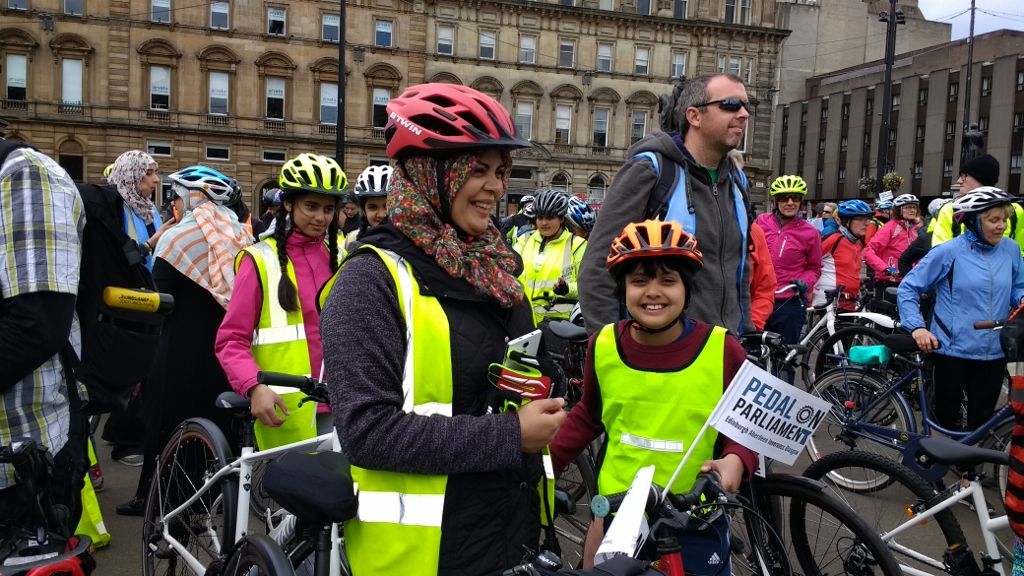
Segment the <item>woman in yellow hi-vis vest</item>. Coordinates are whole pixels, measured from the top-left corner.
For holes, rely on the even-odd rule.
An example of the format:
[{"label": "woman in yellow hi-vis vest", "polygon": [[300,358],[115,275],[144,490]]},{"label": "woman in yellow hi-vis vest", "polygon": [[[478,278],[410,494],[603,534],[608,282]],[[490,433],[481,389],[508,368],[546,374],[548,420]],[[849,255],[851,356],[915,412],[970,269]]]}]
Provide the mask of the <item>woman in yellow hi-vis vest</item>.
[{"label": "woman in yellow hi-vis vest", "polygon": [[[339,267],[339,236],[335,215],[347,184],[346,176],[334,158],[312,154],[302,154],[283,164],[280,175],[281,203],[276,214],[273,235],[239,253],[235,259],[236,275],[232,299],[217,335],[216,352],[233,390],[250,398],[252,414],[259,420],[255,428],[258,445],[264,449],[314,437],[317,432],[313,404],[297,405],[304,395],[294,391],[276,390],[255,381],[260,370],[319,377],[322,361],[317,293]],[[329,410],[325,409],[323,420],[329,422]]]},{"label": "woman in yellow hi-vis vest", "polygon": [[566,227],[566,217],[570,204],[570,196],[565,192],[554,189],[543,189],[536,193],[534,202],[535,230],[530,234],[521,236],[515,244],[515,249],[523,259],[523,270],[520,279],[533,306],[535,318],[538,322],[551,319],[567,319],[578,297],[577,276],[587,244],[586,240],[575,235]]},{"label": "woman in yellow hi-vis vest", "polygon": [[326,373],[338,435],[358,486],[359,516],[345,525],[345,549],[355,576],[398,574],[412,576],[496,574],[520,562],[523,546],[537,547],[540,531],[540,500],[537,489],[544,472],[540,452],[565,418],[561,399],[536,399],[514,412],[491,412],[488,371],[502,361],[507,340],[533,330],[531,313],[517,279],[519,260],[503,241],[491,218],[507,187],[512,149],[530,145],[516,136],[510,114],[488,95],[460,85],[427,84],[412,86],[388,104],[387,153],[398,162],[389,182],[389,220],[360,236],[361,246],[347,258],[325,303],[321,319]]}]

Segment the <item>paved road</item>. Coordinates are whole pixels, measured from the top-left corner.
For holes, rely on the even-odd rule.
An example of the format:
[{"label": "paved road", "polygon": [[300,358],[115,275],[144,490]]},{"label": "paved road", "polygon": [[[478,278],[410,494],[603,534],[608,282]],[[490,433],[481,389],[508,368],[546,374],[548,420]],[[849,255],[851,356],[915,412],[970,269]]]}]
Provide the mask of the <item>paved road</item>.
[{"label": "paved road", "polygon": [[140,468],[125,466],[110,459],[110,446],[106,445],[102,440],[98,440],[97,455],[104,473],[104,491],[97,493],[106,526],[112,537],[109,547],[98,550],[96,555],[97,567],[95,574],[103,576],[137,576],[142,572],[140,560],[142,517],[119,516],[115,512],[116,505],[130,500],[135,492]]}]

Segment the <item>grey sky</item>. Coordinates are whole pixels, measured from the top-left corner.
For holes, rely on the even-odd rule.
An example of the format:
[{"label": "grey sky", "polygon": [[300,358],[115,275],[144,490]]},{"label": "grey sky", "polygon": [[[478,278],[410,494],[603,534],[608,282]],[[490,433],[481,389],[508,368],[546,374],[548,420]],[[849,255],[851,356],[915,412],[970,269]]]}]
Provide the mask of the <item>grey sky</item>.
[{"label": "grey sky", "polygon": [[[1024,30],[1024,3],[1019,0],[976,0],[977,13],[975,23],[975,35],[1003,28],[1020,30]],[[970,0],[919,0],[918,4],[926,17],[930,20],[938,20],[953,24],[952,31],[953,40],[966,37],[969,33],[970,15]],[[951,18],[955,14],[967,9],[964,14]]]}]

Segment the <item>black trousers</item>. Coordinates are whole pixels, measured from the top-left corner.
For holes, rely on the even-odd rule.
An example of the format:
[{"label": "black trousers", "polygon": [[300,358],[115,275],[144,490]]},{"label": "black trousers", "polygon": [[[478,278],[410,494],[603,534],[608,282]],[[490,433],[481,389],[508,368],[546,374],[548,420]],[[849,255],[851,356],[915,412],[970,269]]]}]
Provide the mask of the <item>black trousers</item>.
[{"label": "black trousers", "polygon": [[[990,418],[995,411],[1006,369],[1006,361],[1001,359],[988,361],[957,358],[934,353],[932,357],[934,372],[934,393],[933,412],[938,423],[945,428],[955,430],[974,430]],[[967,420],[965,429],[961,418],[961,408],[965,388],[967,396]]]}]

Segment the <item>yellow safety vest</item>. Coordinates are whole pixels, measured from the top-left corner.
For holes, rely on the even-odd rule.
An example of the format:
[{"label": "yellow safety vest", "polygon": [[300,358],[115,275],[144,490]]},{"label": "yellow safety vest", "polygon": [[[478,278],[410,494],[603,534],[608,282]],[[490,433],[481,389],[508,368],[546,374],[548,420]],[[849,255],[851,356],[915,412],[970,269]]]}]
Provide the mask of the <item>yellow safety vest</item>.
[{"label": "yellow safety vest", "polygon": [[[539,231],[520,237],[515,246],[523,261],[523,271],[520,277],[526,295],[532,302],[535,322],[545,319],[568,319],[574,304],[570,302],[548,305],[556,297],[575,300],[578,296],[576,279],[580,262],[587,243],[564,228],[559,236],[545,244]],[[554,294],[553,289],[562,277],[570,288],[567,294],[560,296]],[[580,255],[576,256],[578,250]]]},{"label": "yellow safety vest", "polygon": [[[616,339],[618,323],[604,326],[598,336],[594,348],[594,369],[601,388],[602,419],[607,433],[607,449],[597,480],[599,493],[609,495],[627,491],[638,469],[652,464],[656,466],[654,482],[663,487],[668,482],[683,456],[722,396],[726,328],[713,327],[695,359],[687,366],[672,372],[654,372],[638,370],[627,365],[620,356]],[[717,435],[709,429],[690,457],[671,490],[676,493],[689,490],[703,462],[713,458]]]},{"label": "yellow safety vest", "polygon": [[[950,240],[963,232],[954,230],[954,212],[952,202],[943,206],[939,213],[929,225],[929,230],[932,234],[931,248]],[[1024,207],[1015,202],[1010,205],[1014,213],[1008,220],[1003,236],[1015,240],[1024,255],[1024,221]]]},{"label": "yellow safety vest", "polygon": [[[88,535],[97,549],[105,547],[110,544],[111,536],[104,524],[102,514],[95,491],[92,484],[89,472],[87,471],[83,488],[81,492],[82,504],[82,514],[74,533]],[[90,438],[88,445],[88,457],[90,468],[97,463],[93,442]]]},{"label": "yellow safety vest", "polygon": [[[278,287],[282,273],[277,252],[277,241],[269,237],[248,247],[236,255],[234,268],[237,272],[245,255],[252,257],[259,277],[263,295],[259,321],[253,336],[251,348],[254,359],[261,370],[297,375],[311,375],[312,371],[301,305],[294,311],[288,311],[282,308],[277,297]],[[281,396],[288,408],[290,414],[279,428],[271,428],[257,421],[253,426],[259,448],[266,449],[316,437],[316,408],[314,402],[307,402],[300,407],[299,403],[305,395],[290,388],[274,389]],[[289,260],[286,272],[292,283],[298,287],[293,267]]]}]

